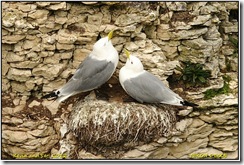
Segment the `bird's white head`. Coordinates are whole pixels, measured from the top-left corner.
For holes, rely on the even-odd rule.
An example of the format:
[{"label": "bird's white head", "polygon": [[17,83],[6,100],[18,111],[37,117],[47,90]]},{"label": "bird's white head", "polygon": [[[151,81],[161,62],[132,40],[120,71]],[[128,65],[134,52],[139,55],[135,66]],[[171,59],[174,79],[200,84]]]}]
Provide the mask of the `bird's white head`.
[{"label": "bird's white head", "polygon": [[125,66],[127,69],[134,70],[132,71],[139,73],[137,72],[142,72],[144,69],[142,64],[140,60],[140,59],[135,56],[131,55],[130,52],[125,49],[126,50],[124,50],[127,57],[127,60]]},{"label": "bird's white head", "polygon": [[111,42],[112,37],[113,35],[113,31],[110,31],[108,35],[105,37],[100,39],[94,44],[93,49],[95,52],[99,52],[100,53],[104,51],[108,51],[109,49],[114,48]]}]

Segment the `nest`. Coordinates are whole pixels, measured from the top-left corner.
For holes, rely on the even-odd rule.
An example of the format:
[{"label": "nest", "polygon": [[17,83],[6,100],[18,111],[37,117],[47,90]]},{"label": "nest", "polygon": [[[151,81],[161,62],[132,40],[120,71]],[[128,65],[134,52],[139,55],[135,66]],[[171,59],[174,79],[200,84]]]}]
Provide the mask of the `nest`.
[{"label": "nest", "polygon": [[109,102],[98,100],[85,100],[75,104],[73,110],[71,113],[69,119],[69,129],[74,132],[78,139],[79,143],[91,146],[103,146],[107,147],[115,145],[123,145],[127,143],[136,142],[149,142],[163,136],[169,136],[175,124],[176,120],[175,112],[171,106],[165,105],[155,106],[157,105],[147,105],[135,103],[127,103]]}]

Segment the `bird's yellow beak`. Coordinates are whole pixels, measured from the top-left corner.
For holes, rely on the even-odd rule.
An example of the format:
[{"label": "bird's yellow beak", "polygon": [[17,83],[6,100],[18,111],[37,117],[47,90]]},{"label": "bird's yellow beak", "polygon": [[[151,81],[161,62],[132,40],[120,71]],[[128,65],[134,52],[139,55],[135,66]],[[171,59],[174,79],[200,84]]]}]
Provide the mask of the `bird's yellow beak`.
[{"label": "bird's yellow beak", "polygon": [[111,40],[113,35],[113,30],[109,32],[108,36],[108,40]]},{"label": "bird's yellow beak", "polygon": [[128,59],[130,58],[130,52],[126,49],[124,49],[124,51]]}]

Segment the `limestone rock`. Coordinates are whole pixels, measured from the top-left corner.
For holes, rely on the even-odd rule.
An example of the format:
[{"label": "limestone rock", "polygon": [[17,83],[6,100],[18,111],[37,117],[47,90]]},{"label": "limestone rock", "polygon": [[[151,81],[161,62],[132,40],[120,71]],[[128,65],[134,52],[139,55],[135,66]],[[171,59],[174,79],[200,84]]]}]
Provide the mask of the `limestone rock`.
[{"label": "limestone rock", "polygon": [[159,148],[155,151],[154,151],[150,154],[148,158],[151,159],[164,159],[168,156],[169,152],[169,148],[165,147],[161,147],[163,148]]},{"label": "limestone rock", "polygon": [[237,138],[229,137],[230,138],[226,138],[222,140],[212,141],[209,142],[209,146],[211,146],[220,150],[225,151],[236,151],[238,147],[238,140]]},{"label": "limestone rock", "polygon": [[14,44],[17,43],[25,38],[25,35],[10,35],[8,36],[3,36],[2,39],[2,43],[10,44]]},{"label": "limestone rock", "polygon": [[48,57],[45,58],[43,63],[48,64],[59,64],[61,59],[60,56],[60,54],[56,53],[52,56]]},{"label": "limestone rock", "polygon": [[220,38],[220,34],[216,26],[211,26],[213,27],[209,27],[208,31],[205,35],[204,33],[204,38],[208,40],[216,40]]},{"label": "limestone rock", "polygon": [[23,120],[19,118],[15,117],[13,117],[10,119],[10,123],[12,123],[16,125],[24,123],[23,122]]},{"label": "limestone rock", "polygon": [[101,13],[96,13],[98,14],[89,15],[87,21],[89,24],[94,24],[100,26],[103,18],[103,14]]},{"label": "limestone rock", "polygon": [[[84,150],[83,150],[79,151],[78,155],[79,153],[78,158],[81,159],[104,159],[106,158],[101,155],[95,155],[88,152]],[[84,3],[86,2],[81,2]],[[86,3],[88,3],[87,1]],[[97,3],[96,1],[95,3]]]},{"label": "limestone rock", "polygon": [[60,77],[66,79],[72,75],[74,72],[75,74],[76,69],[66,69],[68,70],[64,70],[61,74]]},{"label": "limestone rock", "polygon": [[148,41],[147,43],[146,41],[146,46],[144,50],[143,49],[143,53],[147,54],[150,53],[157,51],[160,51],[161,49],[161,48],[157,46],[157,45],[150,41]]},{"label": "limestone rock", "polygon": [[134,51],[138,49],[139,48],[135,43],[131,42],[127,43],[126,42],[125,48],[126,46],[126,49],[130,51]]},{"label": "limestone rock", "polygon": [[176,123],[176,129],[182,132],[191,124],[193,119],[189,118],[190,119],[185,119],[180,121]]},{"label": "limestone rock", "polygon": [[8,27],[12,27],[13,26],[15,21],[16,21],[17,17],[16,14],[12,13],[13,12],[10,12],[6,13],[3,17],[3,18],[2,22],[3,26]]},{"label": "limestone rock", "polygon": [[18,143],[26,141],[28,138],[27,134],[26,132],[18,131],[14,131],[4,130],[2,136],[3,134],[3,139],[10,139],[8,140],[15,143],[18,142]]},{"label": "limestone rock", "polygon": [[146,37],[152,39],[150,38],[155,39],[156,39],[157,35],[156,31],[156,27],[154,26],[147,26],[144,28],[145,34],[148,36]]},{"label": "limestone rock", "polygon": [[30,134],[35,137],[46,137],[46,136],[55,134],[55,132],[53,128],[49,126],[45,126],[44,129],[40,130],[38,129],[32,130],[34,131],[29,131],[26,133]]},{"label": "limestone rock", "polygon": [[41,64],[41,60],[40,59],[36,61],[25,61],[13,63],[10,63],[10,66],[15,68],[26,69],[30,69],[35,68],[40,62]]},{"label": "limestone rock", "polygon": [[145,153],[140,151],[136,149],[134,150],[129,151],[122,156],[121,159],[138,159],[138,157],[139,157],[145,154]]},{"label": "limestone rock", "polygon": [[158,138],[157,143],[162,144],[167,142],[167,138],[163,137],[159,139]]},{"label": "limestone rock", "polygon": [[87,49],[76,49],[74,52],[73,59],[74,57],[74,63],[73,64],[74,68],[77,68],[82,61],[89,55],[91,51]]},{"label": "limestone rock", "polygon": [[8,91],[10,88],[10,83],[8,79],[4,78],[2,78],[2,91]]},{"label": "limestone rock", "polygon": [[225,6],[227,10],[233,10],[238,9],[238,3],[236,2],[228,2],[230,3],[225,3]]},{"label": "limestone rock", "polygon": [[134,32],[136,30],[136,26],[134,25],[128,25],[130,26],[126,26],[121,29],[122,33],[127,34],[125,33]]},{"label": "limestone rock", "polygon": [[[17,128],[17,130],[12,131],[4,129],[3,134],[3,144],[2,142],[3,151],[10,155],[11,155],[17,159],[21,159],[22,158],[26,159],[31,158],[37,158],[33,156],[35,155],[39,158],[41,157],[37,156],[44,153],[47,153],[57,142],[57,135],[54,135],[53,131],[50,136],[42,138],[36,138],[26,132],[29,132],[27,128],[23,127],[29,122],[26,122],[26,124],[19,124],[18,127],[8,127],[8,129],[15,128]],[[33,122],[31,126],[34,128],[39,125],[42,121],[38,122]],[[40,128],[42,127],[37,127]],[[19,131],[22,130],[24,131]]]},{"label": "limestone rock", "polygon": [[18,30],[24,32],[25,32],[30,29],[34,29],[36,27],[33,26],[25,20],[23,19],[19,20],[18,19],[15,23],[16,31]]},{"label": "limestone rock", "polygon": [[41,7],[45,7],[50,5],[52,3],[50,2],[36,2],[37,5]]},{"label": "limestone rock", "polygon": [[37,49],[34,47],[38,47],[39,42],[40,44],[41,39],[36,37],[30,40],[25,40],[22,46],[23,49]]},{"label": "limestone rock", "polygon": [[52,2],[47,8],[51,10],[66,10],[66,2],[55,2],[57,3]]},{"label": "limestone rock", "polygon": [[62,24],[60,25],[67,23],[65,22],[69,19],[66,17],[60,17],[55,15],[55,23]]},{"label": "limestone rock", "polygon": [[188,30],[189,31],[185,30],[181,30],[177,32],[172,32],[172,34],[171,39],[175,40],[188,39],[192,39],[197,38],[203,34],[205,34],[208,30],[208,28],[200,28],[202,29]]},{"label": "limestone rock", "polygon": [[155,150],[157,147],[153,145],[149,144],[144,144],[146,145],[139,146],[135,148],[138,149],[140,151],[147,152]]},{"label": "limestone rock", "polygon": [[215,6],[209,5],[207,5],[200,8],[200,14],[206,15],[204,14],[218,13],[219,12],[217,8]]},{"label": "limestone rock", "polygon": [[121,15],[116,19],[115,24],[115,25],[122,26],[126,26],[134,24],[139,22],[140,20],[140,16],[139,16],[136,14],[128,14],[126,15]]},{"label": "limestone rock", "polygon": [[213,113],[206,115],[208,114],[202,115],[199,117],[206,122],[210,123],[214,123],[218,125],[220,125],[226,123],[228,121],[233,120],[235,119],[237,114],[237,110],[234,108],[224,108],[225,110],[225,112],[220,114],[213,114]]},{"label": "limestone rock", "polygon": [[20,5],[19,4],[18,9],[24,12],[27,12],[35,10],[37,7],[35,4],[23,4],[25,5]]},{"label": "limestone rock", "polygon": [[24,61],[25,57],[26,56],[21,56],[15,53],[11,52],[9,52],[6,56],[6,61],[9,62],[15,62]]},{"label": "limestone rock", "polygon": [[31,12],[28,14],[28,17],[35,19],[43,19],[47,20],[47,16],[49,12],[48,10],[35,10]]},{"label": "limestone rock", "polygon": [[189,24],[186,23],[188,22],[179,21],[176,21],[172,22],[172,25],[175,29],[180,30],[188,30],[192,28],[193,27]]},{"label": "limestone rock", "polygon": [[76,34],[72,33],[71,33],[67,30],[63,29],[65,30],[59,30],[58,34],[56,35],[56,39],[59,43],[64,44],[73,44],[77,39]]},{"label": "limestone rock", "polygon": [[170,21],[172,17],[174,12],[173,11],[169,11],[168,13],[163,14],[163,12],[160,16],[160,20],[163,22],[161,23],[165,23],[164,24],[169,22]]},{"label": "limestone rock", "polygon": [[48,109],[51,113],[53,115],[55,115],[57,113],[59,105],[59,103],[55,101],[51,101],[45,100],[42,102],[42,105]]},{"label": "limestone rock", "polygon": [[226,156],[227,155],[226,159],[238,159],[239,158],[239,154],[237,149],[236,151],[230,152],[225,152]]},{"label": "limestone rock", "polygon": [[201,37],[198,37],[200,38],[190,40],[186,40],[182,41],[182,44],[190,47],[194,49],[204,49],[208,47],[209,45],[209,43]]},{"label": "limestone rock", "polygon": [[238,33],[238,22],[233,22],[235,23],[231,23],[221,27],[223,27],[225,33]]},{"label": "limestone rock", "polygon": [[30,81],[26,81],[25,84],[26,87],[28,91],[30,91],[34,89],[35,88],[35,84],[34,81],[28,80]]},{"label": "limestone rock", "polygon": [[120,37],[114,36],[116,37],[112,38],[112,41],[114,45],[116,45],[123,44],[127,41],[125,37]]},{"label": "limestone rock", "polygon": [[[45,92],[50,92],[56,89],[58,89],[66,83],[66,80],[62,79],[58,79],[56,80],[49,82],[51,83],[45,84],[44,83],[43,87],[42,91]],[[60,76],[62,76],[61,74]]]},{"label": "limestone rock", "polygon": [[166,6],[172,11],[186,11],[187,9],[187,3],[185,2],[166,2]]},{"label": "limestone rock", "polygon": [[110,24],[112,17],[111,16],[111,12],[109,12],[109,8],[111,7],[108,6],[104,6],[100,8],[101,11],[103,15],[101,24],[103,25],[104,24]]},{"label": "limestone rock", "polygon": [[39,67],[37,67],[32,70],[32,74],[35,76],[44,76],[42,77],[46,78],[50,80],[54,80],[53,79],[61,74],[65,67],[65,65],[63,64],[57,64],[54,66],[50,66],[50,67],[46,65],[39,65]]},{"label": "limestone rock", "polygon": [[5,76],[7,74],[10,67],[8,63],[4,60],[2,60],[2,75]]},{"label": "limestone rock", "polygon": [[63,44],[57,43],[56,46],[57,50],[62,50],[60,51],[65,50],[70,50],[74,49],[74,45],[72,44]]},{"label": "limestone rock", "polygon": [[186,116],[190,114],[193,110],[193,108],[188,108],[190,109],[187,109],[179,111],[178,115],[181,116]]},{"label": "limestone rock", "polygon": [[139,41],[135,41],[135,44],[140,48],[145,48],[146,44],[146,41],[145,40],[141,40]]},{"label": "limestone rock", "polygon": [[208,15],[201,15],[194,17],[192,21],[187,24],[191,25],[200,25],[206,23],[209,19],[210,21],[211,15],[210,14]]},{"label": "limestone rock", "polygon": [[35,100],[34,100],[27,106],[31,108],[34,106],[39,106],[40,104],[41,103]]},{"label": "limestone rock", "polygon": [[157,31],[157,39],[166,40],[170,40],[171,36],[171,32],[169,30],[170,28],[168,24],[160,24],[159,26],[158,24]]},{"label": "limestone rock", "polygon": [[54,55],[54,52],[50,51],[43,51],[39,53],[40,57],[49,57]]},{"label": "limestone rock", "polygon": [[[195,141],[197,139],[207,137],[211,134],[214,130],[213,126],[209,124],[205,124],[199,128],[195,130],[197,132],[193,133],[195,135],[191,135],[187,137],[187,141],[192,142],[190,141]],[[192,129],[188,129],[190,130]],[[194,130],[193,128],[192,130]],[[188,131],[190,132],[192,131]]]},{"label": "limestone rock", "polygon": [[24,82],[30,79],[31,74],[32,75],[30,70],[21,70],[13,68],[10,68],[10,69],[7,76],[8,78],[9,79],[18,81],[23,82]]},{"label": "limestone rock", "polygon": [[202,139],[197,139],[196,141],[190,142],[184,142],[175,147],[170,147],[170,154],[173,154],[171,155],[177,158],[180,158],[185,155],[189,154],[198,149],[206,147],[208,143],[208,139],[207,137]]}]

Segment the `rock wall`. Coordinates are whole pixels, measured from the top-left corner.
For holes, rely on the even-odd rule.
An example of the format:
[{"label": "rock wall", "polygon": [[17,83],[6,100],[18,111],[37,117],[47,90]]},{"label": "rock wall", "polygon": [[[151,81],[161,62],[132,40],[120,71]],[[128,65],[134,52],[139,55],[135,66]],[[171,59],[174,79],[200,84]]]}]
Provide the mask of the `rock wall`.
[{"label": "rock wall", "polygon": [[[238,2],[66,2],[2,2],[2,137],[2,149],[4,158],[59,158],[58,156],[66,158],[135,158],[168,159],[210,158],[227,158],[234,159],[238,158],[238,50],[231,42],[231,38],[238,38]],[[156,75],[167,84],[166,79],[175,72],[176,67],[180,62],[189,60],[196,63],[204,64],[205,69],[211,70],[211,78],[207,87],[200,87],[194,91],[190,90],[184,91],[180,88],[173,89],[178,93],[200,105],[197,109],[190,108],[178,110],[172,107],[177,113],[177,121],[172,123],[172,128],[169,135],[153,139],[145,144],[139,143],[128,150],[121,150],[117,152],[118,148],[114,148],[112,154],[106,154],[100,150],[95,151],[84,148],[76,148],[78,141],[72,132],[66,133],[69,129],[69,116],[76,101],[72,98],[60,106],[54,101],[40,100],[41,96],[63,85],[75,71],[78,66],[90,52],[97,38],[105,36],[111,30],[116,30],[112,41],[120,55],[120,61],[115,74],[108,83],[120,91],[118,80],[118,71],[124,64],[125,58],[121,49],[126,48],[141,59],[146,69]],[[209,89],[224,87],[223,75],[231,78],[229,83],[230,93],[216,96],[212,99],[205,101],[203,92]],[[111,105],[122,97],[115,92],[109,92]],[[79,98],[84,99],[88,94],[82,94]],[[108,104],[102,103],[102,107],[106,108]],[[135,110],[140,106],[134,105]]]}]

